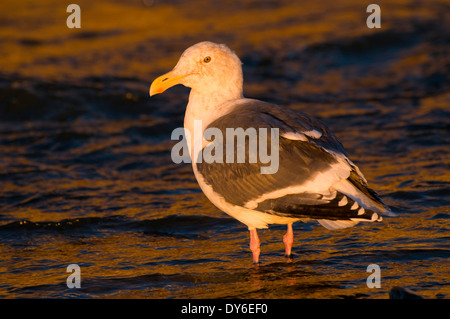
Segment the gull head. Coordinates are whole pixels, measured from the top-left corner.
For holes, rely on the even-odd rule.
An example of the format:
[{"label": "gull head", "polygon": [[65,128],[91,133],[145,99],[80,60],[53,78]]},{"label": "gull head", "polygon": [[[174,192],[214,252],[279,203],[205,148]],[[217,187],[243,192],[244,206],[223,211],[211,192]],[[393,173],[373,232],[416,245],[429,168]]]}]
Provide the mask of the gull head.
[{"label": "gull head", "polygon": [[151,96],[161,93],[173,86],[179,84],[189,87],[194,91],[204,95],[225,95],[230,99],[242,97],[243,78],[242,71],[242,64],[237,55],[224,44],[218,44],[208,41],[195,44],[184,51],[173,70],[155,79],[151,85],[149,92]]}]

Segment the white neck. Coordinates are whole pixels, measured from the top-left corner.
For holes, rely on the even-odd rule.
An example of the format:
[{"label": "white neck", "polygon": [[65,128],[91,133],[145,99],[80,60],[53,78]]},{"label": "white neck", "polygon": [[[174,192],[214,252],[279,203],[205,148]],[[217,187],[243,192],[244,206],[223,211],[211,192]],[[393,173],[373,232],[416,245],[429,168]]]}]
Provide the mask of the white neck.
[{"label": "white neck", "polygon": [[204,131],[208,126],[208,125],[218,118],[229,112],[236,105],[233,103],[229,103],[229,102],[238,100],[243,98],[242,90],[236,90],[236,92],[231,92],[228,90],[220,94],[214,93],[210,94],[203,92],[199,92],[193,89],[192,89],[189,96],[189,102],[186,109],[184,121],[184,128],[190,132],[191,136],[191,141],[188,140],[188,148],[192,158],[193,155],[191,151],[193,147],[194,121],[201,121],[202,128],[201,132],[202,136]]}]

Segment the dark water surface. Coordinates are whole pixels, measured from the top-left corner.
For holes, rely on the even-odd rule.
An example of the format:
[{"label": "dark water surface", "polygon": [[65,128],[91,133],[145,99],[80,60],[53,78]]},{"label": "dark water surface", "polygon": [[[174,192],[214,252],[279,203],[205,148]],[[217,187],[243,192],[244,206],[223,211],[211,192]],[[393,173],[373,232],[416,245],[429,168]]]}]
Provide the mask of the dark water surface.
[{"label": "dark water surface", "polygon": [[[81,0],[83,28],[77,33],[65,27],[65,7],[53,0],[8,11],[8,3],[2,3],[0,86],[0,297],[175,298],[386,298],[394,285],[409,288],[425,298],[449,298],[450,224],[450,44],[449,5],[444,1],[400,1],[384,6],[381,30],[367,30],[365,7],[358,2],[291,5],[282,1],[257,3],[249,0],[235,4],[219,2],[220,11],[202,2],[106,1],[100,5]],[[262,244],[261,265],[252,266],[247,227],[212,206],[200,191],[189,164],[173,164],[170,155],[172,130],[182,125],[189,90],[180,86],[150,100],[147,89],[154,78],[174,66],[180,53],[191,44],[207,39],[229,44],[243,60],[246,96],[287,105],[323,119],[342,141],[352,159],[398,216],[379,223],[364,223],[349,229],[329,231],[314,222],[294,224],[294,259],[289,263],[283,256],[284,225],[259,231]],[[81,289],[68,289],[66,266],[76,263],[81,267]],[[381,269],[381,288],[367,288],[368,265],[377,264]],[[41,12],[52,12],[56,7],[60,12],[44,19]],[[198,6],[209,12],[203,16],[197,11]]]}]

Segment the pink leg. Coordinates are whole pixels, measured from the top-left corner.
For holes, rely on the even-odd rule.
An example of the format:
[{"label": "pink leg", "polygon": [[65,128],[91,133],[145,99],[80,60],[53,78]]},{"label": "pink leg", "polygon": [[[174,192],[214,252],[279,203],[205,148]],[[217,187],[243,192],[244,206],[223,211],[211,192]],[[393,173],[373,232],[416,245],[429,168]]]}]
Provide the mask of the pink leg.
[{"label": "pink leg", "polygon": [[253,263],[255,264],[259,263],[260,247],[260,241],[258,237],[257,231],[254,227],[253,229],[249,229],[250,233],[250,248],[252,252],[253,256]]},{"label": "pink leg", "polygon": [[290,258],[292,258],[291,249],[292,251],[293,239],[293,232],[292,223],[287,225],[287,231],[285,235],[283,237],[283,241],[285,245],[285,257]]}]

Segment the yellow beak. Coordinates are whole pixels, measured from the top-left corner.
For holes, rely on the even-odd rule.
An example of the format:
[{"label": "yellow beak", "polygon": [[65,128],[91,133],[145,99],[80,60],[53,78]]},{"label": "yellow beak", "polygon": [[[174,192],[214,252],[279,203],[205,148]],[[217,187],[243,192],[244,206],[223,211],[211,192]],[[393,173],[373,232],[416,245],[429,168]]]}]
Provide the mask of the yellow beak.
[{"label": "yellow beak", "polygon": [[161,93],[173,86],[180,84],[181,80],[186,77],[190,75],[191,74],[181,75],[174,75],[174,71],[173,70],[155,79],[152,83],[150,87],[149,92],[150,96]]}]

